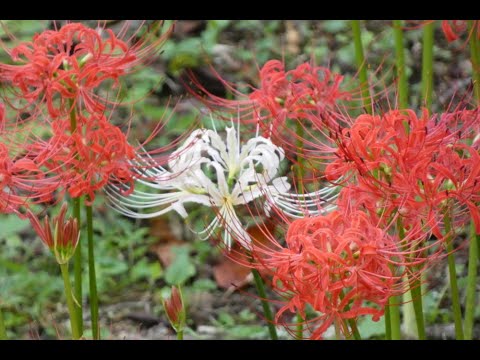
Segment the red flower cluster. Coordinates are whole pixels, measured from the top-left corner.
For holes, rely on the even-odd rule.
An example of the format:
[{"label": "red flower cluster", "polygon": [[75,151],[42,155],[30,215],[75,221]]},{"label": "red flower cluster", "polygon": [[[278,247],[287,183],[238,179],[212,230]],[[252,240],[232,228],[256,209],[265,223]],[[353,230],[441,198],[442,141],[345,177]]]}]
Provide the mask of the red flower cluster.
[{"label": "red flower cluster", "polygon": [[340,182],[350,188],[339,199],[339,205],[345,208],[356,208],[360,205],[368,209],[371,214],[381,214],[386,227],[398,213],[402,218],[405,227],[431,229],[437,236],[442,237],[440,227],[446,210],[458,220],[465,214],[465,209],[469,209],[479,229],[479,212],[477,206],[480,188],[476,179],[480,166],[477,150],[470,146],[466,140],[473,132],[466,130],[479,125],[480,113],[468,111],[444,114],[439,118],[430,116],[425,111],[420,118],[411,110],[402,111],[394,110],[381,116],[363,115],[359,116],[350,128],[343,131],[339,138],[339,146],[336,160],[327,167],[326,173],[330,180]]},{"label": "red flower cluster", "polygon": [[286,246],[279,251],[270,251],[263,249],[261,262],[273,273],[272,285],[277,292],[290,298],[276,315],[277,322],[285,311],[298,312],[304,315],[306,304],[310,305],[322,315],[312,320],[316,326],[311,335],[311,339],[319,339],[328,327],[333,323],[346,331],[344,321],[368,314],[376,321],[383,315],[384,307],[389,297],[397,293],[401,286],[400,266],[391,266],[404,263],[402,254],[398,249],[397,241],[384,230],[374,225],[365,212],[355,212],[346,216],[340,212],[336,211],[324,216],[296,220],[289,226],[286,238]]},{"label": "red flower cluster", "polygon": [[70,134],[70,120],[57,120],[52,125],[53,134],[49,141],[37,147],[37,160],[48,168],[51,173],[58,174],[61,178],[65,188],[72,197],[79,197],[83,195],[88,195],[86,201],[90,203],[94,200],[96,191],[102,188],[110,181],[129,185],[128,188],[133,189],[133,181],[134,173],[129,161],[135,158],[135,150],[127,141],[126,137],[119,128],[109,123],[104,115],[93,115],[88,117],[79,117],[76,131]]},{"label": "red flower cluster", "polygon": [[9,213],[14,212],[20,215],[18,211],[20,206],[25,205],[28,200],[34,203],[42,203],[50,200],[56,184],[51,179],[46,179],[44,174],[34,162],[27,157],[17,157],[12,159],[9,154],[8,147],[4,144],[0,142],[0,213]]},{"label": "red flower cluster", "polygon": [[[232,84],[222,81],[239,99],[229,100],[213,95],[194,79],[195,86],[200,93],[207,96],[200,100],[211,109],[218,112],[230,114],[226,119],[230,122],[231,116],[238,117],[241,123],[257,125],[264,131],[264,136],[271,137],[273,142],[282,146],[287,152],[287,158],[290,152],[298,156],[304,156],[304,152],[309,152],[309,148],[314,139],[322,138],[325,144],[320,153],[331,152],[331,148],[327,145],[332,143],[329,135],[332,129],[337,130],[341,122],[341,117],[337,108],[339,101],[350,99],[351,94],[339,88],[344,77],[332,72],[327,68],[304,63],[292,70],[286,71],[283,63],[278,60],[270,60],[259,70],[260,86],[247,95],[235,89]],[[300,135],[296,129],[296,124],[302,128],[304,134]],[[298,152],[298,142],[302,143],[303,150]],[[192,90],[193,95],[199,97],[198,93]],[[318,152],[319,148],[317,143],[314,149]]]},{"label": "red flower cluster", "polygon": [[[68,192],[72,197],[86,196],[87,203],[93,202],[96,192],[110,181],[128,184],[128,188],[133,189],[134,170],[129,162],[136,157],[136,152],[120,129],[109,122],[107,115],[115,105],[115,95],[101,95],[100,86],[108,80],[113,84],[110,88],[118,87],[120,78],[148,60],[164,42],[165,36],[157,37],[148,45],[144,39],[135,42],[121,39],[126,33],[123,29],[118,36],[109,29],[102,28],[92,29],[80,23],[70,23],[56,30],[47,30],[35,35],[31,42],[23,42],[8,52],[15,64],[0,64],[0,81],[8,82],[13,89],[14,101],[7,101],[10,106],[24,99],[33,110],[28,112],[30,121],[41,121],[46,131],[41,137],[21,135],[25,139],[20,152],[26,152],[25,159],[17,160],[11,172],[27,172],[43,179],[34,181],[24,176],[4,175],[5,181],[17,181],[8,185],[9,192],[3,191],[2,199],[9,195],[14,204],[19,205],[20,199],[13,197],[20,191],[36,201],[51,198],[56,188],[62,193]],[[4,108],[2,104],[0,111],[1,129],[10,128],[13,133],[23,131],[23,125],[19,125],[18,121],[4,122]],[[28,111],[24,109],[16,109],[18,118],[24,117]],[[1,205],[7,210],[16,206]]]},{"label": "red flower cluster", "polygon": [[[113,81],[114,86],[118,86],[119,77],[124,75],[136,65],[140,64],[148,53],[137,44],[130,44],[118,38],[110,29],[98,30],[90,28],[80,23],[70,23],[57,30],[47,30],[34,36],[32,42],[24,42],[9,51],[13,61],[20,63],[20,65],[0,64],[0,80],[9,82],[19,90],[15,94],[16,98],[23,98],[30,104],[37,106],[45,102],[51,119],[65,115],[71,111],[72,105],[69,101],[81,106],[90,113],[101,112],[105,110],[105,103],[109,101],[95,93],[101,83],[109,79]],[[107,32],[108,38],[102,38],[102,31]]]},{"label": "red flower cluster", "polygon": [[[467,31],[467,20],[442,20],[442,29],[445,36],[448,42],[452,42],[458,39],[461,35]],[[473,25],[477,30],[477,35],[480,39],[480,22],[477,20],[475,20]]]},{"label": "red flower cluster", "polygon": [[287,119],[298,120],[308,120],[317,126],[321,126],[321,122],[328,122],[338,100],[349,98],[349,94],[340,90],[340,84],[344,77],[337,74],[332,74],[330,70],[323,67],[313,66],[308,63],[303,63],[293,70],[285,71],[283,63],[277,60],[271,60],[264,65],[260,72],[261,87],[255,90],[248,96],[252,101],[255,116],[251,121],[263,123],[265,119],[272,131],[276,131],[280,127],[284,126]]}]

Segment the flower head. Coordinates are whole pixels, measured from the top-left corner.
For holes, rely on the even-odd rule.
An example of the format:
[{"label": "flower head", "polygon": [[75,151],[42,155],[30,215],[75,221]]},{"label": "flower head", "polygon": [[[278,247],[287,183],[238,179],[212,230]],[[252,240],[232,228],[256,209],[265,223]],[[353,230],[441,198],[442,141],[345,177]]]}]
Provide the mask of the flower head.
[{"label": "flower head", "polygon": [[[442,20],[442,30],[448,42],[452,42],[458,39],[463,34],[467,31],[467,20]],[[477,36],[480,38],[480,33],[478,30],[480,30],[480,22],[477,20],[472,20],[473,28],[477,28]],[[470,32],[470,37],[472,34]]]},{"label": "flower head", "polygon": [[[147,192],[135,189],[128,197],[120,193],[126,188],[111,183],[107,190],[112,207],[127,216],[139,218],[152,218],[173,210],[185,218],[188,214],[183,204],[194,203],[214,208],[216,216],[200,235],[209,238],[218,227],[225,227],[224,240],[228,248],[234,236],[242,245],[248,246],[250,239],[243,223],[237,213],[237,209],[257,200],[262,201],[263,214],[269,216],[273,207],[290,216],[301,217],[307,213],[316,214],[328,210],[321,207],[321,202],[327,204],[334,196],[334,189],[328,187],[319,191],[303,195],[289,194],[291,186],[285,176],[280,176],[281,164],[284,159],[284,152],[269,139],[262,136],[255,137],[241,145],[239,135],[234,127],[226,128],[226,140],[222,139],[216,131],[204,129],[195,130],[182,146],[173,153],[168,163],[169,170],[162,167],[153,167],[154,161],[147,158],[139,161],[144,162],[145,170],[139,171],[137,183],[145,185],[151,191]],[[144,213],[138,210],[160,207],[156,212]],[[138,169],[142,168],[141,163],[135,165]]]},{"label": "flower head", "polygon": [[28,104],[38,104],[46,103],[49,114],[53,119],[71,112],[72,104],[82,104],[86,111],[91,113],[103,111],[108,100],[98,95],[95,91],[105,80],[113,80],[114,87],[119,85],[119,78],[129,72],[135,66],[145,61],[147,56],[153,54],[163,42],[163,37],[149,46],[140,41],[135,43],[123,40],[109,29],[92,29],[81,23],[70,23],[55,30],[47,30],[35,35],[32,41],[21,43],[11,50],[7,51],[16,65],[0,64],[0,80],[10,82],[17,90],[14,96],[25,99]]},{"label": "flower head", "polygon": [[478,111],[460,111],[431,116],[425,111],[420,117],[410,110],[401,111],[393,110],[380,116],[364,115],[358,117],[350,129],[345,129],[339,138],[337,160],[328,166],[326,172],[329,179],[334,182],[341,181],[349,190],[339,197],[339,206],[345,208],[357,208],[361,206],[368,209],[370,213],[379,215],[386,227],[399,215],[402,219],[403,225],[407,228],[423,229],[427,232],[431,230],[439,240],[443,238],[442,231],[443,220],[446,210],[458,225],[468,219],[467,212],[471,215],[478,229],[480,220],[478,206],[479,187],[477,183],[478,155],[478,140],[474,137],[477,132],[480,117]]},{"label": "flower head", "polygon": [[108,181],[133,185],[134,174],[129,163],[135,156],[135,150],[128,142],[125,135],[119,128],[111,124],[104,115],[94,115],[86,117],[79,117],[78,129],[71,134],[70,129],[70,121],[66,119],[60,119],[52,124],[53,134],[47,142],[37,142],[31,146],[32,152],[36,153],[37,161],[49,169],[50,173],[56,174],[61,180],[63,187],[74,198],[84,195],[88,195],[87,201],[92,203],[95,198],[95,193],[106,185]]},{"label": "flower head", "polygon": [[0,142],[0,212],[7,212],[5,213],[15,212],[18,214],[19,207],[32,203],[40,203],[51,200],[52,194],[55,188],[54,182],[47,178],[35,162],[27,156],[23,156],[19,155],[11,158],[8,145]]},{"label": "flower head", "polygon": [[268,269],[273,276],[272,285],[275,291],[287,299],[285,304],[276,315],[277,322],[285,311],[304,313],[307,303],[320,315],[312,321],[315,325],[310,338],[321,338],[324,331],[334,322],[341,327],[345,319],[355,319],[359,316],[370,314],[376,322],[382,316],[384,307],[389,297],[400,292],[403,287],[401,283],[402,269],[405,260],[396,240],[385,231],[374,224],[366,213],[358,211],[345,215],[337,210],[326,215],[293,220],[286,235],[286,245],[279,249],[261,250],[260,266]]}]

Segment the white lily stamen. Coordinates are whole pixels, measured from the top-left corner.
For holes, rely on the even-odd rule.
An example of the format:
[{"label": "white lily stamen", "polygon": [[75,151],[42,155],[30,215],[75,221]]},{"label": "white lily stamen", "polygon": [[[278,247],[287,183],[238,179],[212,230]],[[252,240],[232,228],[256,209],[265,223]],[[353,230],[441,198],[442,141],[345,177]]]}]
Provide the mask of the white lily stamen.
[{"label": "white lily stamen", "polygon": [[[270,139],[258,135],[242,145],[240,141],[240,131],[233,125],[226,128],[226,136],[223,140],[216,130],[212,118],[212,126],[215,130],[201,129],[195,130],[180,148],[171,155],[168,164],[168,170],[164,167],[156,165],[155,160],[146,153],[131,162],[137,174],[136,182],[153,191],[147,192],[136,189],[128,196],[124,195],[128,189],[128,185],[109,184],[105,190],[110,201],[109,205],[122,214],[134,218],[153,218],[175,210],[183,218],[189,216],[183,204],[195,203],[215,209],[216,216],[203,230],[196,233],[203,239],[208,239],[219,227],[224,229],[224,242],[229,249],[233,238],[246,248],[251,240],[235,210],[238,206],[243,206],[256,200],[264,200],[263,213],[269,217],[273,207],[293,218],[323,214],[334,209],[333,201],[337,195],[336,187],[328,186],[320,190],[305,194],[290,193],[291,186],[286,177],[279,176],[280,166],[285,157],[284,150],[272,143]],[[145,209],[156,209],[158,211],[144,212]]]}]

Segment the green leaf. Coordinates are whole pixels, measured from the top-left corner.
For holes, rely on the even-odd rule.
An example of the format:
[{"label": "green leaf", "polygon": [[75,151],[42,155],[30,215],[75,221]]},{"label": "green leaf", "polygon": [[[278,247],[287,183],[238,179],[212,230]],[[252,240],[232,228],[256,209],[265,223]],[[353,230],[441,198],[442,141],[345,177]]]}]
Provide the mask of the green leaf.
[{"label": "green leaf", "polygon": [[187,280],[196,274],[196,269],[189,255],[189,249],[185,247],[173,247],[172,250],[175,255],[174,261],[172,263],[165,271],[165,280],[168,284],[173,285],[180,285],[184,284]]},{"label": "green leaf", "polygon": [[13,235],[15,235],[29,227],[29,221],[20,219],[17,215],[6,215],[1,217],[0,224],[1,222],[0,240],[7,239]]},{"label": "green leaf", "polygon": [[347,20],[328,20],[323,22],[323,28],[326,32],[333,33],[337,33],[347,29],[348,24]]},{"label": "green leaf", "polygon": [[192,284],[193,289],[200,291],[212,291],[216,289],[217,289],[217,285],[213,280],[209,279],[198,279]]},{"label": "green leaf", "polygon": [[358,328],[359,332],[363,339],[367,339],[376,336],[381,336],[385,334],[385,328],[384,317],[382,317],[379,321],[375,322],[370,318],[372,317],[365,317],[363,321],[359,322]]},{"label": "green leaf", "polygon": [[235,326],[235,321],[233,317],[229,314],[225,312],[221,312],[218,317],[218,322],[226,326],[227,327],[231,327]]},{"label": "green leaf", "polygon": [[239,314],[239,320],[241,320],[243,322],[248,322],[255,321],[255,320],[257,317],[257,315],[253,313],[250,309],[243,309]]},{"label": "green leaf", "polygon": [[229,329],[227,338],[238,339],[260,339],[267,338],[267,331],[266,327],[258,325],[238,325]]}]

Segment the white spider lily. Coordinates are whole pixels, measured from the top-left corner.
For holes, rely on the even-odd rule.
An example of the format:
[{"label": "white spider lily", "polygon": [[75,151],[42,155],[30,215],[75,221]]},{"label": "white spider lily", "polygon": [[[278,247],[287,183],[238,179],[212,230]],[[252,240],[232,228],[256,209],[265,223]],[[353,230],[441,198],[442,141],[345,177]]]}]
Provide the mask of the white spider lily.
[{"label": "white spider lily", "polygon": [[[128,196],[122,195],[124,189],[110,183],[106,190],[112,207],[124,215],[135,218],[152,218],[174,210],[185,219],[188,215],[184,203],[195,203],[214,208],[217,214],[212,222],[202,231],[198,233],[205,239],[211,236],[214,231],[220,227],[224,227],[224,242],[229,249],[232,242],[232,235],[246,248],[251,240],[235,210],[239,206],[245,205],[259,198],[264,199],[263,208],[265,215],[269,216],[273,206],[291,217],[302,217],[306,214],[315,215],[331,210],[335,207],[329,204],[336,196],[334,187],[327,187],[322,190],[302,195],[288,193],[291,187],[286,177],[278,177],[280,165],[284,158],[284,151],[265,137],[257,136],[241,146],[239,136],[234,127],[226,128],[226,142],[222,139],[216,131],[204,129],[195,130],[181,147],[172,154],[168,163],[169,170],[155,165],[155,161],[148,156],[136,161],[138,176],[137,182],[145,185],[153,191],[146,192],[136,189]],[[157,211],[147,213],[142,210],[156,207]],[[328,206],[320,207],[321,202]]]}]

